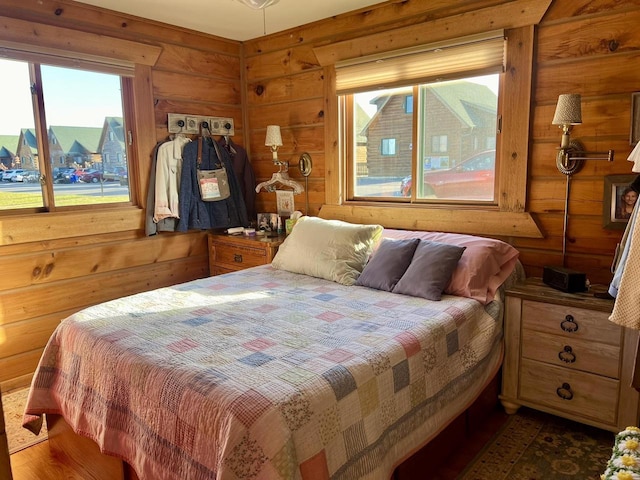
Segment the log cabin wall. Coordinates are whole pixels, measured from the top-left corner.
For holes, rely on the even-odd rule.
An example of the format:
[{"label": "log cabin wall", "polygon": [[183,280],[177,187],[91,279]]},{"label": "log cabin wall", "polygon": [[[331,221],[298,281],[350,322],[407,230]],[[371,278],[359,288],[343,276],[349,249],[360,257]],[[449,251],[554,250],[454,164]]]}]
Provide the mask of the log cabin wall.
[{"label": "log cabin wall", "polygon": [[[270,153],[263,144],[267,124],[281,124],[284,144],[279,153],[280,158],[296,161],[301,152],[311,153],[314,164],[309,183],[309,214],[317,214],[327,195],[340,189],[335,174],[325,168],[337,154],[331,108],[331,69],[320,67],[312,47],[422,23],[468,11],[508,3],[503,0],[422,0],[394,1],[242,43],[197,33],[64,0],[54,1],[3,0],[0,17],[15,19],[153,44],[163,48],[158,60],[142,83],[148,80],[153,113],[137,134],[149,153],[154,142],[166,138],[166,114],[172,112],[234,117],[237,142],[246,146],[260,182],[268,178],[274,170]],[[574,129],[573,137],[582,139],[589,150],[616,149],[615,163],[591,161],[574,177],[570,207],[568,266],[587,272],[592,283],[610,282],[609,268],[621,231],[602,229],[603,189],[605,175],[630,174],[629,151],[631,92],[640,91],[640,70],[633,67],[639,54],[640,36],[635,27],[640,19],[640,1],[595,0],[554,0],[536,31],[526,209],[533,215],[545,238],[502,238],[519,248],[528,275],[540,275],[544,264],[559,264],[561,254],[565,177],[556,170],[554,159],[561,133],[551,122],[558,93],[581,93],[583,97],[583,124]],[[0,217],[0,386],[6,391],[28,383],[46,340],[61,319],[85,306],[133,293],[208,275],[206,242],[203,233],[165,234],[149,238],[144,235],[143,210],[134,215],[124,215],[118,209],[107,214],[66,212],[52,215]],[[139,160],[138,182],[141,206],[148,180],[149,157],[143,154]],[[257,210],[275,211],[275,194],[260,193]],[[297,207],[304,210],[304,195],[296,197]],[[290,176],[303,179],[294,167]]]},{"label": "log cabin wall", "polygon": [[[34,215],[0,216],[0,384],[4,392],[28,384],[46,341],[60,320],[83,307],[125,295],[208,276],[208,254],[205,234],[199,232],[182,234],[165,233],[147,238],[144,231],[144,210],[130,208]],[[242,113],[240,80],[241,46],[239,42],[214,37],[73,2],[45,0],[41,1],[3,0],[0,9],[0,24],[16,19],[29,21],[35,32],[41,24],[161,46],[161,54],[147,77],[135,81],[149,82],[150,117],[140,124],[135,138],[141,143],[136,180],[139,194],[139,205],[143,207],[148,182],[151,150],[155,142],[167,139],[167,112],[232,117],[235,123],[235,141],[242,145]]]},{"label": "log cabin wall", "polygon": [[[518,248],[528,276],[541,276],[543,265],[561,265],[565,178],[555,167],[555,154],[560,142],[561,130],[551,124],[558,95],[562,93],[578,93],[582,95],[583,124],[574,128],[571,138],[579,138],[590,151],[615,150],[615,162],[591,160],[573,177],[569,208],[567,267],[586,272],[591,283],[607,283],[611,281],[610,264],[622,231],[603,229],[604,176],[616,174],[631,174],[631,165],[626,159],[631,150],[629,139],[632,92],[640,90],[640,69],[634,67],[639,55],[640,35],[636,26],[640,18],[640,2],[609,0],[554,0],[536,29],[532,100],[526,211],[531,213],[544,238],[502,237]],[[312,153],[314,168],[310,180],[310,214],[317,214],[329,191],[340,189],[334,171],[325,176],[331,157],[337,155],[336,138],[337,127],[326,120],[331,106],[331,69],[322,69],[313,53],[312,48],[421,23],[429,30],[429,22],[466,12],[510,3],[506,1],[414,1],[386,3],[280,33],[245,42],[247,131],[253,153],[254,166],[260,179],[268,178],[273,170],[269,153],[263,145],[265,126],[272,123],[281,125],[284,145],[280,157],[296,159],[301,151]],[[275,194],[263,193],[258,196],[259,208],[273,212]],[[394,214],[380,210],[376,221]],[[451,37],[456,37],[454,24]],[[390,44],[395,39],[390,32]]]}]

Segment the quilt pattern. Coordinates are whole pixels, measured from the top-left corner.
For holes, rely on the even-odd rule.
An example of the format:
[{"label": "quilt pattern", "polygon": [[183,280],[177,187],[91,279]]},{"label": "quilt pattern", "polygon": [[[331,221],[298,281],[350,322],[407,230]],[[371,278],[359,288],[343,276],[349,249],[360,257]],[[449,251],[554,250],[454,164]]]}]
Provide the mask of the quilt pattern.
[{"label": "quilt pattern", "polygon": [[502,341],[502,303],[500,298],[485,306],[474,300],[446,295],[438,302],[337,283],[274,269],[267,265],[118,299],[83,310],[62,322],[49,341],[33,380],[24,420],[25,426],[37,431],[43,413],[61,414],[76,432],[95,440],[104,452],[119,456],[133,466],[141,479],[203,479],[244,480],[389,478],[394,466],[427,440],[425,433],[448,419],[447,407],[464,397],[465,388],[487,372],[491,354]]}]

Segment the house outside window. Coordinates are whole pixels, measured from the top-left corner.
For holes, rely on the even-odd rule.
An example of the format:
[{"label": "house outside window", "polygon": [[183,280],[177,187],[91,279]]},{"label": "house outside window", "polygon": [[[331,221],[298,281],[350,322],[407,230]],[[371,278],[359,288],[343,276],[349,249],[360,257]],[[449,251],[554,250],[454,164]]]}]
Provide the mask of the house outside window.
[{"label": "house outside window", "polygon": [[413,112],[413,95],[407,95],[405,98],[405,113],[408,114],[412,114]]}]

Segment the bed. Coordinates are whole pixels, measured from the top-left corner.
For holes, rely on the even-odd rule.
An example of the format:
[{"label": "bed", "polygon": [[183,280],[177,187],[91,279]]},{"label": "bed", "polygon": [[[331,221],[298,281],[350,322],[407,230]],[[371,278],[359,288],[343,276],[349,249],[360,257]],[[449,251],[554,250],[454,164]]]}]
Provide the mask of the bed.
[{"label": "bed", "polygon": [[[105,453],[125,461],[140,479],[388,479],[396,466],[428,442],[476,399],[501,366],[503,298],[500,285],[514,276],[518,254],[505,243],[468,236],[442,237],[439,233],[383,231],[380,226],[364,233],[359,225],[336,246],[333,221],[320,221],[321,228],[331,227],[331,237],[319,237],[314,223],[310,237],[293,237],[307,227],[296,227],[271,264],[121,298],[82,310],[61,323],[49,340],[33,380],[24,418],[25,426],[37,432],[45,415],[63,419],[77,435],[91,439]],[[365,276],[370,264],[384,264],[383,246],[418,238],[419,243],[467,242],[447,278],[447,284],[438,301],[359,284],[364,277],[380,282],[380,274]],[[470,291],[464,296],[446,293],[473,261],[469,253],[479,241],[504,250],[476,260],[487,269],[495,258],[498,274],[486,274],[483,302]],[[332,269],[329,275],[317,271],[317,260],[302,266],[286,264],[293,251],[305,261],[330,251]],[[340,255],[345,244],[351,244],[347,260]],[[353,244],[362,247],[353,262]],[[339,270],[347,263],[353,274]]]}]

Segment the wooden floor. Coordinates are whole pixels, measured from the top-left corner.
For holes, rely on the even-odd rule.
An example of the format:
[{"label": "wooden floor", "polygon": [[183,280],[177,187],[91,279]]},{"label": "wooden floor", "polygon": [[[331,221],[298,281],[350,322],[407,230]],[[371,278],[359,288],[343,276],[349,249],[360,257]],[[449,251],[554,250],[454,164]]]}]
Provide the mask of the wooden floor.
[{"label": "wooden floor", "polygon": [[[14,480],[87,480],[83,473],[71,471],[60,459],[50,457],[48,442],[45,441],[11,455],[11,463]],[[473,459],[476,455],[506,421],[507,416],[501,409],[497,408],[476,431],[472,437],[460,443],[463,447],[445,461],[440,469],[430,476],[421,476],[420,480],[454,480]]]}]

